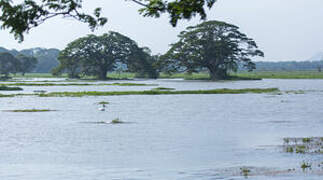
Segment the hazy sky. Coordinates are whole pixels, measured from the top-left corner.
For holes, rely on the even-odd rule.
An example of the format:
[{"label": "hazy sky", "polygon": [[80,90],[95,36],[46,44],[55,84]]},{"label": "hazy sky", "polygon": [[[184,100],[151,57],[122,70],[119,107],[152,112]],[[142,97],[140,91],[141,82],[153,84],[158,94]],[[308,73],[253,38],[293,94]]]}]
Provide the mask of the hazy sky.
[{"label": "hazy sky", "polygon": [[[259,46],[265,53],[265,58],[259,60],[304,60],[309,58],[315,54],[323,51],[323,0],[218,0],[215,6],[208,13],[208,20],[219,20],[234,24],[240,27],[242,31],[255,40]],[[194,25],[200,22],[198,17],[188,21],[181,21],[175,29],[168,22],[167,14],[158,19],[146,18],[139,15],[137,11],[139,6],[129,1],[121,0],[84,0],[84,9],[91,12],[96,7],[102,7],[104,16],[108,17],[108,24],[93,33],[97,34],[101,34],[110,30],[117,31],[128,36],[138,42],[140,46],[147,46],[151,48],[154,53],[162,53],[166,52],[170,43],[177,41],[177,34],[189,25]],[[25,41],[19,44],[8,31],[0,30],[0,46],[12,49],[12,48],[19,49],[36,47],[55,48],[63,49],[67,43],[80,37],[90,33],[88,26],[77,21],[59,18],[49,20],[49,21],[35,29],[25,36]]]}]

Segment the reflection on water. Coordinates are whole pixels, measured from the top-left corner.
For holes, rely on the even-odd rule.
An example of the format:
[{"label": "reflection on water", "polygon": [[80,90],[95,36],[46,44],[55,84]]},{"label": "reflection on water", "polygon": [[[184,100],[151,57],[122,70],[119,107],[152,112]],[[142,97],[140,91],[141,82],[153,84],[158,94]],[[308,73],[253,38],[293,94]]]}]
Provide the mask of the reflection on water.
[{"label": "reflection on water", "polygon": [[[283,171],[292,168],[299,168],[303,161],[322,161],[323,155],[317,155],[285,154],[277,146],[282,144],[285,137],[322,136],[323,128],[323,92],[309,92],[304,94],[287,94],[279,95],[257,94],[219,95],[178,95],[91,97],[76,98],[72,97],[49,98],[29,97],[0,98],[0,179],[13,180],[58,179],[81,180],[96,179],[100,180],[111,179],[127,179],[131,180],[152,179],[162,180],[167,179],[245,179],[239,172],[241,167],[248,166],[253,167],[261,172],[258,176],[251,176],[250,179],[303,179],[307,177],[314,179],[322,179],[321,175],[315,174],[297,173],[286,176],[268,176],[264,174],[270,170]],[[202,82],[171,80],[158,80],[156,81],[140,81],[136,83],[149,83],[178,90],[189,89],[242,88],[252,88],[277,87],[283,90],[323,90],[323,80],[275,80],[253,81],[219,82]],[[77,91],[100,90],[104,91],[129,90],[144,90],[154,88],[147,86],[134,87],[102,86],[75,86],[71,87],[24,87],[26,93],[38,89],[49,91]],[[8,112],[2,110],[27,109],[33,108],[59,110],[54,112],[30,113],[18,113]],[[109,122],[116,118],[129,123],[114,125],[96,122]],[[99,111],[97,103],[103,101],[109,101],[105,111]]]}]

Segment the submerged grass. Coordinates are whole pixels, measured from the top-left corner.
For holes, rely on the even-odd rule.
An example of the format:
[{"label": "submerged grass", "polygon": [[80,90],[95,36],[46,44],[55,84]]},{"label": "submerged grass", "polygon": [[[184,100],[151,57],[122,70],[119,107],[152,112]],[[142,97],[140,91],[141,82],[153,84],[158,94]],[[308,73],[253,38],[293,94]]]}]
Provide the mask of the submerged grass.
[{"label": "submerged grass", "polygon": [[72,92],[53,92],[45,94],[40,94],[37,96],[44,97],[72,97],[93,96],[106,96],[127,95],[167,95],[188,94],[235,94],[256,93],[269,93],[274,92],[280,90],[277,88],[268,88],[264,89],[256,88],[250,89],[252,88],[248,88],[246,89],[224,89],[202,90],[193,90],[171,91],[156,91],[152,90],[142,91],[108,91],[104,92],[98,91],[94,91]]}]

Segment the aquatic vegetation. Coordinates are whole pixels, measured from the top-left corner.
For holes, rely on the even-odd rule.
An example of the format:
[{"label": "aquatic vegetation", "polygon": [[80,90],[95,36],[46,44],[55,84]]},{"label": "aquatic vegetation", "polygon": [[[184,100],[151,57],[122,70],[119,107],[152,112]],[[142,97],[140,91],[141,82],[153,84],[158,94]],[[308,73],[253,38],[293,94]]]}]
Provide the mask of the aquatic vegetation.
[{"label": "aquatic vegetation", "polygon": [[158,84],[149,84],[131,83],[97,83],[99,84],[91,83],[46,83],[22,82],[24,83],[19,82],[21,83],[11,83],[3,84],[1,85],[8,86],[155,86]]},{"label": "aquatic vegetation", "polygon": [[171,91],[155,91],[151,90],[143,91],[104,91],[106,92],[100,91],[94,91],[72,92],[53,92],[45,94],[40,94],[37,96],[44,97],[72,97],[93,96],[106,96],[127,95],[169,95],[190,94],[235,94],[256,93],[269,93],[274,92],[280,90],[277,88],[270,88],[264,89],[256,88],[252,89],[246,88],[248,89],[224,89],[202,90],[193,90]]},{"label": "aquatic vegetation", "polygon": [[323,148],[322,137],[304,137],[302,138],[284,138],[284,143],[283,147],[285,152],[291,153],[306,154],[322,154],[323,150]]},{"label": "aquatic vegetation", "polygon": [[302,139],[303,143],[307,143],[311,142],[312,139],[310,138],[304,138]]},{"label": "aquatic vegetation", "polygon": [[285,91],[286,94],[305,94],[305,91],[303,90],[288,90],[290,91]]},{"label": "aquatic vegetation", "polygon": [[0,91],[19,91],[24,90],[22,88],[18,87],[8,87],[4,85],[0,85]]},{"label": "aquatic vegetation", "polygon": [[295,152],[294,151],[293,147],[290,147],[290,146],[286,148],[286,152],[291,153]]},{"label": "aquatic vegetation", "polygon": [[55,111],[57,110],[43,109],[22,109],[20,110],[8,110],[8,112],[44,112]]},{"label": "aquatic vegetation", "polygon": [[109,102],[103,101],[102,101],[97,104],[101,105],[105,105],[109,104]]},{"label": "aquatic vegetation", "polygon": [[311,168],[312,165],[309,163],[303,162],[301,165],[301,169],[302,167],[303,171],[309,168]]},{"label": "aquatic vegetation", "polygon": [[150,90],[159,91],[171,90],[175,90],[175,88],[171,88],[161,87],[157,87],[159,88],[154,88]]},{"label": "aquatic vegetation", "polygon": [[114,118],[111,122],[111,124],[120,124],[125,123],[118,118],[115,119]]},{"label": "aquatic vegetation", "polygon": [[241,173],[244,177],[248,177],[250,172],[252,171],[248,168],[246,167],[242,167],[244,168],[240,168]]},{"label": "aquatic vegetation", "polygon": [[15,95],[8,94],[10,95],[4,94],[0,94],[0,98],[7,97],[14,97]]}]

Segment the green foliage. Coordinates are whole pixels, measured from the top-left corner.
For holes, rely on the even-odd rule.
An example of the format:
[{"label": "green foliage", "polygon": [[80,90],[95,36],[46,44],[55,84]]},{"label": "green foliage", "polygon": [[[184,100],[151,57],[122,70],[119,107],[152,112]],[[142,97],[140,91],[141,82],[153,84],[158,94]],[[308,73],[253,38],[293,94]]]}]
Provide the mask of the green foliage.
[{"label": "green foliage", "polygon": [[125,123],[118,118],[115,119],[114,118],[111,122],[111,124],[120,124]]},{"label": "green foliage", "polygon": [[19,72],[21,63],[20,62],[19,60],[9,53],[0,53],[0,75],[3,75],[5,80],[9,75],[11,73],[15,73]]},{"label": "green foliage", "polygon": [[301,168],[304,170],[309,169],[307,168],[311,168],[311,164],[309,163],[304,162],[301,164]]},{"label": "green foliage", "polygon": [[240,65],[251,71],[255,68],[255,64],[251,62],[251,58],[257,56],[264,56],[263,52],[259,50],[255,42],[239,31],[239,27],[224,22],[216,21],[207,21],[195,26],[189,27],[178,35],[180,40],[176,43],[171,45],[171,49],[161,58],[158,64],[164,71],[170,73],[174,72],[185,71],[189,73],[198,72],[204,69],[208,69],[211,80],[227,79],[229,71],[237,71]]},{"label": "green foliage", "polygon": [[289,146],[286,148],[286,152],[291,153],[295,152],[294,151],[293,147]]},{"label": "green foliage", "polygon": [[[9,29],[10,32],[14,34],[14,37],[20,41],[24,41],[24,34],[29,32],[29,30],[40,25],[49,19],[59,16],[66,18],[72,18],[84,23],[88,24],[91,30],[95,29],[106,24],[107,18],[101,16],[101,8],[96,8],[92,15],[82,12],[82,0],[43,0],[39,1],[33,0],[24,0],[18,4],[10,0],[0,0],[0,11],[3,13],[0,16],[0,22],[2,22],[1,29]],[[169,14],[170,22],[173,26],[176,26],[177,22],[182,19],[190,19],[198,14],[202,19],[206,19],[205,7],[211,8],[217,0],[176,0],[172,1],[158,0],[130,0],[136,3],[143,7],[138,10],[144,16],[159,18],[161,14],[165,13]]]},{"label": "green foliage", "polygon": [[35,69],[36,66],[38,62],[36,58],[34,57],[26,56],[21,54],[16,57],[20,62],[20,71],[22,74],[24,76],[26,72],[30,72],[34,69]]},{"label": "green foliage", "polygon": [[17,91],[24,90],[22,88],[18,87],[9,87],[2,85],[0,85],[0,91]]},{"label": "green foliage", "polygon": [[79,21],[86,23],[93,30],[98,27],[103,25],[107,22],[106,18],[101,17],[101,8],[95,8],[93,15],[91,15],[81,12],[82,6],[82,0],[43,0],[39,1],[33,0],[23,0],[23,2],[15,3],[10,0],[0,0],[0,10],[2,14],[0,16],[0,22],[2,22],[1,29],[9,29],[11,34],[12,32],[15,38],[20,41],[24,41],[24,33],[28,33],[30,29],[38,26],[43,23],[47,20],[54,17],[59,16],[73,18]]},{"label": "green foliage", "polygon": [[109,102],[103,101],[99,102],[98,104],[102,105],[106,105],[110,103]]},{"label": "green foliage", "polygon": [[148,63],[150,55],[144,52],[142,48],[139,48],[136,42],[125,36],[119,33],[110,31],[108,34],[103,34],[102,36],[90,35],[86,37],[80,38],[68,44],[68,45],[60,54],[58,60],[60,61],[60,65],[52,72],[57,75],[62,73],[67,72],[70,78],[74,78],[86,75],[89,76],[95,76],[101,80],[107,80],[107,71],[113,71],[117,64],[127,64],[131,71],[135,71],[144,65],[143,69],[147,69],[147,66],[153,66]]},{"label": "green foliage", "polygon": [[163,13],[168,13],[170,17],[170,23],[175,27],[178,21],[178,20],[185,19],[190,19],[195,16],[200,14],[201,19],[206,19],[206,14],[204,8],[206,7],[211,8],[216,1],[217,0],[177,0],[173,1],[157,0],[131,0],[143,6],[145,7],[139,10],[139,12],[145,16],[158,18]]},{"label": "green foliage", "polygon": [[53,92],[45,94],[40,94],[37,96],[44,97],[73,97],[94,96],[107,96],[128,95],[168,95],[189,94],[235,94],[256,93],[267,93],[279,91],[279,89],[275,88],[260,89],[258,88],[251,89],[247,88],[249,89],[225,89],[203,90],[193,90],[171,91],[156,91],[152,90],[144,91],[105,91],[107,92],[99,91],[94,91],[72,92]]},{"label": "green foliage", "polygon": [[251,171],[249,168],[245,167],[241,168],[240,169],[241,173],[244,177],[248,177]]}]

